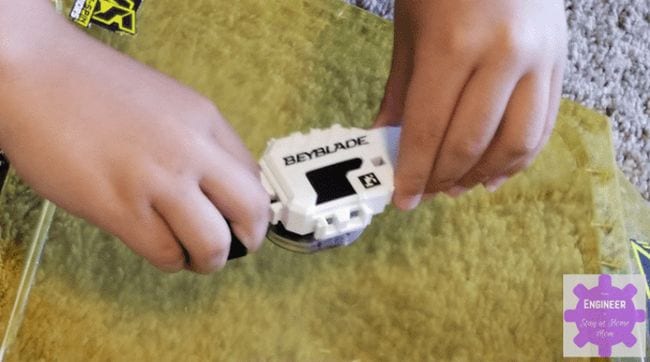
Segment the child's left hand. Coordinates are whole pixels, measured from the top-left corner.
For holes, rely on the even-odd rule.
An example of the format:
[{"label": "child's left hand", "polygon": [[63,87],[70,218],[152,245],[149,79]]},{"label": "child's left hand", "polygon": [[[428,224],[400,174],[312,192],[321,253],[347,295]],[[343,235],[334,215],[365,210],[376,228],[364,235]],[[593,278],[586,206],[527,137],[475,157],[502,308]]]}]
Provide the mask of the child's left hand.
[{"label": "child's left hand", "polygon": [[382,105],[374,126],[403,123],[402,136],[396,174],[395,205],[403,209],[413,209],[425,197],[442,191],[456,196],[477,183],[484,183],[489,190],[494,190],[511,175],[529,165],[549,138],[558,111],[566,50],[566,29],[563,0],[438,0],[432,1],[396,0],[395,35],[392,68]]}]

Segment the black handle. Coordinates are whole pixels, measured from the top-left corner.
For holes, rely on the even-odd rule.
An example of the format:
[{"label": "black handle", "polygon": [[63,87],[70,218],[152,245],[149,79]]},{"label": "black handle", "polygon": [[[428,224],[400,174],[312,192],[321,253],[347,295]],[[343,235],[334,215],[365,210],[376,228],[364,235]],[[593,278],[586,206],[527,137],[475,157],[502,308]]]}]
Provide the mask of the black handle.
[{"label": "black handle", "polygon": [[242,257],[247,255],[247,249],[236,236],[232,231],[232,228],[231,230],[231,242],[229,254],[228,256],[228,260],[230,260]]},{"label": "black handle", "polygon": [[[230,228],[231,238],[231,243],[229,252],[228,256],[228,260],[239,258],[247,255],[247,248],[241,242],[233,232],[229,222],[227,220],[228,227]],[[191,265],[191,260],[189,252],[181,245],[182,249],[185,259],[185,265]]]}]

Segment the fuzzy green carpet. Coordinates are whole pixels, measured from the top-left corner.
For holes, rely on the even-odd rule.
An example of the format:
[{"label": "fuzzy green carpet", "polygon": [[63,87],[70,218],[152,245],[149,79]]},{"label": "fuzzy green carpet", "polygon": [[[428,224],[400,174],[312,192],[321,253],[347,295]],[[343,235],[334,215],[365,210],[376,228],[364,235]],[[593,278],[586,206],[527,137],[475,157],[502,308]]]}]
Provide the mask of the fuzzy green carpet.
[{"label": "fuzzy green carpet", "polygon": [[[267,243],[259,253],[230,263],[224,272],[210,277],[160,274],[105,233],[58,211],[22,328],[8,360],[419,360],[467,360],[474,356],[486,360],[558,360],[562,353],[562,275],[568,273],[624,272],[629,258],[609,128],[606,118],[572,103],[564,102],[554,136],[530,170],[513,178],[493,195],[479,188],[456,200],[441,196],[408,214],[391,209],[375,219],[359,241],[352,246],[309,256],[293,254]],[[337,1],[320,0],[158,1],[144,3],[139,21],[139,34],[136,38],[100,36],[111,45],[171,75],[213,99],[258,156],[269,138],[334,123],[369,126],[381,98],[392,44],[390,24]],[[5,250],[14,250],[29,228],[34,198],[16,200],[24,188],[14,179],[2,199],[0,266],[0,324],[5,317],[16,269]]]}]

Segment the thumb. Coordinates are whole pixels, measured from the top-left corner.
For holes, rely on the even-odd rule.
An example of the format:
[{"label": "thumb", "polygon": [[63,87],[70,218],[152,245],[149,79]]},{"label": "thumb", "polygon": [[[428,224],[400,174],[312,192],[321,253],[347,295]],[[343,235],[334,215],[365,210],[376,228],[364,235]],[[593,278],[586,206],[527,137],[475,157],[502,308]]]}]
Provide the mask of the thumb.
[{"label": "thumb", "polygon": [[398,6],[395,10],[395,24],[392,60],[390,73],[385,88],[384,96],[381,103],[379,111],[375,119],[372,127],[374,128],[392,125],[397,125],[401,123],[404,110],[404,106],[413,67],[412,54],[412,42],[406,32],[402,29],[406,29],[406,17]]}]

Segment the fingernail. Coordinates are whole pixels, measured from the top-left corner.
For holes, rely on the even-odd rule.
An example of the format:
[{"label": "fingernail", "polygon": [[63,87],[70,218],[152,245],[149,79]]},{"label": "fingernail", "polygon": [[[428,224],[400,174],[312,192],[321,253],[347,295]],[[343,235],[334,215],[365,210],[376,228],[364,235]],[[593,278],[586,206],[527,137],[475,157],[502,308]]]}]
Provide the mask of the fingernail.
[{"label": "fingernail", "polygon": [[485,185],[486,189],[490,192],[494,192],[509,178],[506,176],[500,176],[490,179]]},{"label": "fingernail", "polygon": [[416,195],[397,195],[394,200],[395,206],[402,210],[406,211],[411,210],[418,206],[422,198],[421,194]]},{"label": "fingernail", "polygon": [[462,186],[457,186],[459,185],[455,186],[454,186],[445,191],[445,193],[452,197],[456,197],[459,196],[468,191],[468,189]]}]

